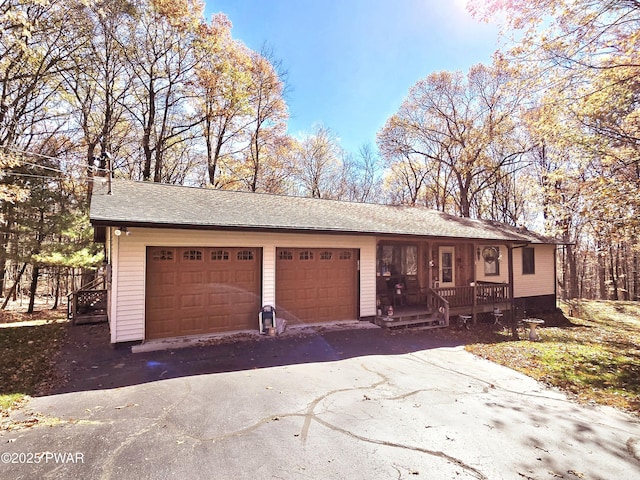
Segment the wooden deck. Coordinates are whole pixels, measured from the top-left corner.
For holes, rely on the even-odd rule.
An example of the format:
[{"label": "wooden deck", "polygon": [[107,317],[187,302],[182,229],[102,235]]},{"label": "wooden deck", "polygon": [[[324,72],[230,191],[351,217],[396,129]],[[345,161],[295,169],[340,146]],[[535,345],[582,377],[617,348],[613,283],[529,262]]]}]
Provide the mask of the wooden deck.
[{"label": "wooden deck", "polygon": [[420,304],[406,305],[406,299],[394,295],[394,315],[379,315],[375,317],[375,324],[385,328],[398,328],[417,327],[440,328],[449,326],[450,322],[457,322],[458,316],[463,315],[473,317],[475,322],[478,314],[492,312],[496,309],[507,312],[511,307],[509,284],[477,284],[472,286],[450,287],[427,289],[419,293]]},{"label": "wooden deck", "polygon": [[81,290],[74,292],[68,296],[68,317],[74,325],[90,323],[96,323],[108,321],[107,309],[108,299],[108,291],[105,289],[91,289],[89,290]]}]

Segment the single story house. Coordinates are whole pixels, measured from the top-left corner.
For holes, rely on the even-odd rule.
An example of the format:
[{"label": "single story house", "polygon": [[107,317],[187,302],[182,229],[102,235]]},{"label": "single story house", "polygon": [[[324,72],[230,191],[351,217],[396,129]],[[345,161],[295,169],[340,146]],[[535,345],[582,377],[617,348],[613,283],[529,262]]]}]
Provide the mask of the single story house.
[{"label": "single story house", "polygon": [[426,208],[361,203],[189,187],[114,179],[96,179],[89,213],[96,240],[105,243],[108,278],[108,314],[112,343],[127,342],[258,328],[258,313],[264,305],[274,306],[278,316],[292,323],[318,323],[360,319],[393,318],[409,310],[437,316],[434,326],[448,325],[449,315],[484,312],[521,307],[532,313],[556,309],[556,241],[529,231],[494,222],[460,218]]}]

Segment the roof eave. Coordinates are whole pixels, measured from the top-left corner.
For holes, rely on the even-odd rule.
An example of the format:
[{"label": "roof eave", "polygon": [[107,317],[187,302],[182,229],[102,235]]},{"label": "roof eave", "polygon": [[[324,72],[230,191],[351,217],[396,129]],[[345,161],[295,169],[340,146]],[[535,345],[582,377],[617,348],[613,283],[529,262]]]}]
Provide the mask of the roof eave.
[{"label": "roof eave", "polygon": [[219,231],[261,232],[278,233],[285,231],[293,233],[343,235],[390,237],[419,238],[434,240],[460,240],[478,242],[496,242],[515,245],[528,244],[547,244],[541,241],[534,241],[518,238],[482,237],[465,237],[393,232],[363,231],[297,227],[281,226],[230,225],[196,224],[186,223],[182,224],[100,219],[93,218],[89,222],[95,227],[116,227],[163,229],[173,229]]}]

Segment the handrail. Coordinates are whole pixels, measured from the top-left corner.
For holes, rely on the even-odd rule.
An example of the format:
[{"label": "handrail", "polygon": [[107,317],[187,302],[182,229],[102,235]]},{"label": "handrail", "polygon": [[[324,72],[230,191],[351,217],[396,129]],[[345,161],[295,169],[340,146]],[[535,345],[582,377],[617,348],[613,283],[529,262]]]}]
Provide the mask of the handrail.
[{"label": "handrail", "polygon": [[443,297],[449,299],[450,306],[455,307],[461,307],[502,303],[510,301],[509,284],[480,284],[482,285],[466,286],[438,287],[431,290]]},{"label": "handrail", "polygon": [[83,285],[79,288],[67,294],[67,319],[73,320],[76,315],[77,307],[77,293],[81,291],[94,290],[98,287],[101,282],[104,285],[106,278],[104,274],[98,274],[93,280]]},{"label": "handrail", "polygon": [[439,301],[431,303],[439,303],[438,310],[439,312],[442,307],[442,312],[444,316],[444,321],[445,326],[449,326],[449,302],[443,297],[435,290],[433,288],[429,288],[429,292]]},{"label": "handrail", "polygon": [[92,281],[86,284],[81,286],[77,291],[84,290],[92,290],[96,288],[100,282],[104,284],[105,280],[105,275],[103,274],[98,274]]}]

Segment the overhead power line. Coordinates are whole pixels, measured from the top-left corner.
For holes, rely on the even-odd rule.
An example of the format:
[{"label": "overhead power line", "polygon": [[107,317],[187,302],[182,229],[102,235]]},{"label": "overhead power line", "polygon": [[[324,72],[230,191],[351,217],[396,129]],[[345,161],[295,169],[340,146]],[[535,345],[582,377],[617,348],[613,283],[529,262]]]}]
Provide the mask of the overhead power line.
[{"label": "overhead power line", "polygon": [[[27,151],[18,149],[11,147],[4,146],[2,148],[18,153],[27,155],[36,156],[47,159],[59,161],[59,158],[46,155],[34,152]],[[28,162],[20,159],[16,159],[16,161],[24,165],[40,168],[60,173],[67,175],[69,172],[54,168]],[[100,168],[94,165],[91,165],[88,167],[95,171],[100,172],[109,172],[109,169]]]}]

